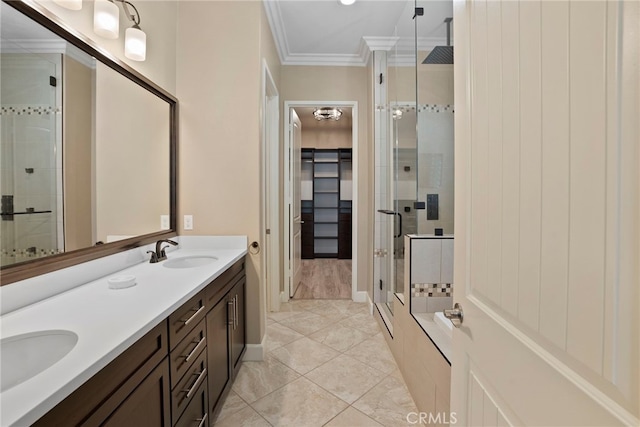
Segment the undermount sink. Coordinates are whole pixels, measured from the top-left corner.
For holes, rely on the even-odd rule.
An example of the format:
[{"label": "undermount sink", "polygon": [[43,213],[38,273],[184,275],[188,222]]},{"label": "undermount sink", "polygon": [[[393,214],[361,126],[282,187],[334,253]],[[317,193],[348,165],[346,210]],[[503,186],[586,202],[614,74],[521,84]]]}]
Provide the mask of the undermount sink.
[{"label": "undermount sink", "polygon": [[67,355],[75,346],[78,340],[77,334],[64,330],[48,330],[28,333],[0,339],[0,392],[3,392],[35,376],[53,365]]},{"label": "undermount sink", "polygon": [[191,268],[200,267],[209,264],[219,259],[213,256],[200,255],[195,256],[188,256],[177,258],[169,259],[162,264],[164,267],[171,268]]}]

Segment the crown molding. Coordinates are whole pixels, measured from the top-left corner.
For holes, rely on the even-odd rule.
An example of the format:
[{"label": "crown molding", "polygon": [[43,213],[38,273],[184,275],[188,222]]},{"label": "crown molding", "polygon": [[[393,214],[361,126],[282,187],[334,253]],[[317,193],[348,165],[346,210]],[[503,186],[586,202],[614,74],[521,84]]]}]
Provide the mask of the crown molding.
[{"label": "crown molding", "polygon": [[280,10],[279,3],[278,1],[268,0],[263,0],[266,15],[276,46],[280,61],[284,66],[288,53],[289,55],[289,50]]},{"label": "crown molding", "polygon": [[400,37],[378,37],[366,36],[362,38],[371,51],[380,50],[389,51],[395,47],[400,39]]},{"label": "crown molding", "polygon": [[[282,65],[317,66],[364,66],[368,63],[371,51],[378,50],[390,51],[395,48],[398,52],[413,52],[415,40],[411,37],[386,37],[366,36],[362,38],[358,52],[353,54],[310,54],[294,53],[290,51],[280,9],[279,1],[273,0],[263,0],[266,15],[274,40],[280,61]],[[440,37],[420,37],[417,42],[419,51],[431,50],[436,46],[446,44],[446,38]],[[399,53],[393,56],[397,59],[392,59],[390,64],[397,66],[410,66],[415,65],[415,58],[413,54]]]},{"label": "crown molding", "polygon": [[47,54],[64,54],[76,60],[91,69],[96,69],[95,60],[90,56],[75,46],[63,40],[35,39],[30,39],[26,40],[5,40],[0,43],[0,52],[5,53],[24,53]]}]

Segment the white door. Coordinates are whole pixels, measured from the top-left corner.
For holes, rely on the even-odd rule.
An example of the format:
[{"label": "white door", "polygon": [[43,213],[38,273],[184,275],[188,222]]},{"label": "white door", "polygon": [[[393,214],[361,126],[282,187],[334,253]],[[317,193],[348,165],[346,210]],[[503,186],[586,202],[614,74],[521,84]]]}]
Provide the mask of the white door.
[{"label": "white door", "polygon": [[640,425],[639,278],[640,253],[639,156],[639,3],[634,1],[476,1],[454,0],[456,127],[456,220],[454,299],[464,310],[463,323],[454,331],[451,406],[459,426],[525,425],[530,426],[597,426]]},{"label": "white door", "polygon": [[289,217],[291,222],[290,227],[290,282],[290,297],[293,297],[300,283],[301,277],[301,169],[301,122],[294,109],[290,109],[290,156],[289,160],[290,164],[290,213]]}]

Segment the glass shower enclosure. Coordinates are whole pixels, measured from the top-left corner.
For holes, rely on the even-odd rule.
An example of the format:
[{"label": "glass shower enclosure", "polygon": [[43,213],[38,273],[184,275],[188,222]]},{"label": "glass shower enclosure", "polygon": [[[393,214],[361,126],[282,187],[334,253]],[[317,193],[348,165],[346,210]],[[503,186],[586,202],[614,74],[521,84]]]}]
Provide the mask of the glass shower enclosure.
[{"label": "glass shower enclosure", "polygon": [[56,253],[64,249],[62,215],[62,156],[60,142],[62,138],[61,114],[62,96],[61,83],[61,55],[25,52],[18,48],[12,49],[11,44],[3,44],[0,62],[1,67],[0,108],[0,182],[2,208],[0,226],[1,236],[1,265],[5,266]]}]

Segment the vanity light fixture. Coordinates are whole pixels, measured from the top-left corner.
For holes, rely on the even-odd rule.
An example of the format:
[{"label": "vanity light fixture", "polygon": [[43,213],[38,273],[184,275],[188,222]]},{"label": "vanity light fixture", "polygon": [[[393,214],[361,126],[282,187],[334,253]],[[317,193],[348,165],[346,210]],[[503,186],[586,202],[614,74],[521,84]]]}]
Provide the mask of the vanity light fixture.
[{"label": "vanity light fixture", "polygon": [[342,115],[342,110],[338,108],[332,107],[323,107],[314,109],[313,114],[315,119],[319,121],[327,120],[331,120],[336,121],[340,119]]},{"label": "vanity light fixture", "polygon": [[81,10],[82,6],[82,0],[53,0],[54,2],[55,3],[64,8],[71,10]]},{"label": "vanity light fixture", "polygon": [[124,0],[96,0],[94,4],[94,32],[103,37],[111,39],[116,39],[119,35],[119,10],[116,3],[121,4],[128,19],[134,24],[125,31],[125,56],[131,60],[142,61],[146,60],[146,34],[141,30],[139,25],[141,20],[140,15],[137,9],[131,2]]},{"label": "vanity light fixture", "polygon": [[116,4],[110,0],[96,0],[94,3],[94,32],[100,36],[109,39],[117,39],[119,35],[119,10]]},{"label": "vanity light fixture", "polygon": [[350,5],[354,4],[356,0],[339,0],[340,4],[345,5]]}]

